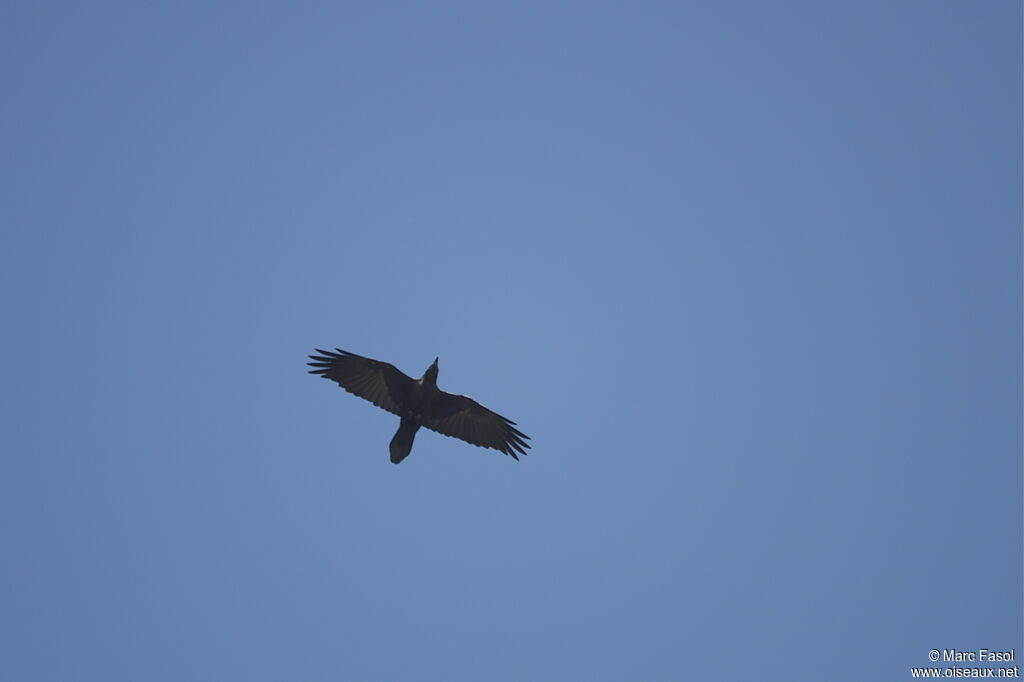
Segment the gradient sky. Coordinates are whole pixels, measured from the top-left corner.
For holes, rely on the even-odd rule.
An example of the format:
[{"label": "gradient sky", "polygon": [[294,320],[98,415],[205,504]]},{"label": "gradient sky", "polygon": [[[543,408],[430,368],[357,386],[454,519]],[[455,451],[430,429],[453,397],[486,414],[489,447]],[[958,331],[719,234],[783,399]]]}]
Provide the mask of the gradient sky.
[{"label": "gradient sky", "polygon": [[[3,143],[0,251],[4,370],[0,478],[0,678],[7,680],[446,680],[904,680],[938,648],[1023,650],[1022,641],[1022,459],[1021,4],[1012,0],[862,2],[7,3],[0,19]],[[398,419],[306,373],[306,354],[335,346],[388,361],[415,377],[440,355],[440,387],[472,397],[517,421],[535,448],[521,461],[422,431],[408,460],[394,467],[386,450]]]}]

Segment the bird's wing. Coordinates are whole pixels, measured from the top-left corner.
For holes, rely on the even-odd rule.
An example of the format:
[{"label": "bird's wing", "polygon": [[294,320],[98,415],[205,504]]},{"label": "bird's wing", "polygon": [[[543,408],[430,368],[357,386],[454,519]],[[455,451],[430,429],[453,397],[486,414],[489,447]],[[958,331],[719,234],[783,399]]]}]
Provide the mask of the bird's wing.
[{"label": "bird's wing", "polygon": [[402,406],[411,389],[414,380],[390,364],[367,358],[339,349],[333,352],[316,349],[320,355],[309,355],[312,362],[306,363],[313,368],[310,372],[335,382],[347,391],[370,402],[383,409],[401,416],[403,411]]},{"label": "bird's wing", "polygon": [[529,438],[517,429],[514,422],[494,412],[465,396],[441,392],[440,396],[430,410],[431,414],[423,417],[422,426],[447,436],[454,437],[481,447],[496,449],[518,460],[517,452],[525,455],[529,445],[525,442]]}]

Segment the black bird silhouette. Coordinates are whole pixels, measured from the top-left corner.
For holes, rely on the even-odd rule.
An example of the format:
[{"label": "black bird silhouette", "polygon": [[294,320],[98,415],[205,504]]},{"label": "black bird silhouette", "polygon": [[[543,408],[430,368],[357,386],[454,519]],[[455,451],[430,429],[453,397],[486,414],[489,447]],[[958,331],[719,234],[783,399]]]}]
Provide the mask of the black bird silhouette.
[{"label": "black bird silhouette", "polygon": [[421,426],[450,437],[455,437],[477,446],[496,449],[518,460],[517,452],[526,455],[528,437],[516,428],[514,422],[490,410],[468,397],[444,392],[437,388],[438,358],[429,366],[422,377],[414,380],[390,364],[364,357],[336,348],[334,352],[315,349],[321,355],[310,355],[310,372],[335,382],[347,391],[401,417],[400,425],[389,445],[391,462],[398,464],[410,453],[415,435]]}]

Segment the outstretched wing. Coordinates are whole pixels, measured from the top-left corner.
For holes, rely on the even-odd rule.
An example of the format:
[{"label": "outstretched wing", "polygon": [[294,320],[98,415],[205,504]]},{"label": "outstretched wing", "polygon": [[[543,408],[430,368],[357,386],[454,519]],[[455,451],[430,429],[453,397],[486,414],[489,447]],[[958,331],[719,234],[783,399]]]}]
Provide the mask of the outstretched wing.
[{"label": "outstretched wing", "polygon": [[313,368],[310,373],[317,374],[336,383],[347,391],[370,402],[383,409],[401,416],[404,411],[403,405],[414,381],[391,364],[367,358],[336,348],[337,353],[316,349],[320,355],[309,355],[312,362],[306,363]]},{"label": "outstretched wing", "polygon": [[525,441],[530,438],[517,429],[514,422],[494,412],[465,396],[441,392],[440,396],[431,407],[430,414],[423,417],[422,426],[447,436],[454,437],[481,447],[496,449],[518,460],[517,452],[525,455],[529,446]]}]

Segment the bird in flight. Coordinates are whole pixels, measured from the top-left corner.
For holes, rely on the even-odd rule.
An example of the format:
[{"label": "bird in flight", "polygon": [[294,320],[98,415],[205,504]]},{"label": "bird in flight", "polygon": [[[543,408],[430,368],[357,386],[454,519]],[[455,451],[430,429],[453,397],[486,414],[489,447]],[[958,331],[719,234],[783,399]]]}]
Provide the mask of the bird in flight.
[{"label": "bird in flight", "polygon": [[317,355],[310,355],[310,372],[335,382],[344,389],[401,418],[400,425],[389,445],[391,462],[397,464],[410,454],[415,435],[421,426],[445,435],[463,440],[477,446],[495,449],[518,460],[517,453],[526,455],[528,437],[516,428],[514,422],[490,410],[468,397],[445,392],[437,388],[438,358],[429,366],[421,378],[413,379],[390,364],[364,357],[336,348],[334,352],[316,349]]}]

